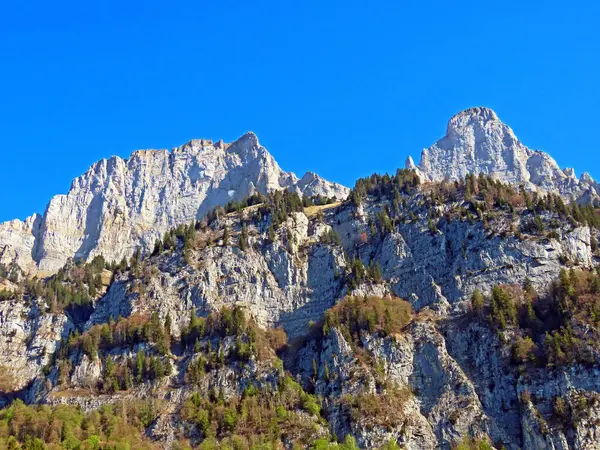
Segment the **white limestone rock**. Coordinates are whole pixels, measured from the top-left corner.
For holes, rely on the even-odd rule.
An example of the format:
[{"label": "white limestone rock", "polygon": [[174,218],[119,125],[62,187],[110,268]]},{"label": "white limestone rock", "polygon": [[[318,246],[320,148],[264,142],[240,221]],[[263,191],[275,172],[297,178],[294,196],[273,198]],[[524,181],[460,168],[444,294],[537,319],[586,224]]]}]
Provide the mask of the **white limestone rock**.
[{"label": "white limestone rock", "polygon": [[[597,183],[586,173],[578,180],[572,168],[562,170],[551,156],[541,151],[531,150],[520,142],[511,128],[504,124],[490,108],[476,107],[462,111],[451,118],[448,123],[446,135],[432,146],[422,151],[421,160],[416,169],[420,176],[426,181],[435,181],[447,178],[453,180],[463,179],[466,175],[483,173],[507,183],[522,184],[528,189],[559,193],[570,200],[586,202],[599,200]],[[406,168],[415,169],[412,160],[407,160]]]},{"label": "white limestone rock", "polygon": [[41,301],[34,301],[29,305],[22,301],[0,301],[0,371],[4,385],[0,387],[1,392],[17,392],[27,387],[29,383],[42,374],[42,368],[50,361],[62,338],[66,337],[74,327],[66,315],[62,313],[50,313],[45,311],[45,304]]},{"label": "white limestone rock", "polygon": [[33,255],[36,238],[39,234],[40,226],[42,217],[35,213],[24,221],[16,219],[8,222],[0,223],[0,264],[7,266],[12,263],[16,263],[20,267],[27,272],[35,268],[35,263],[32,256]]},{"label": "white limestone rock", "polygon": [[201,217],[215,206],[243,198],[256,192],[265,193],[275,190],[288,189],[307,196],[319,195],[341,199],[346,197],[350,190],[340,185],[329,182],[309,172],[300,180],[292,173],[283,171],[253,133],[248,133],[232,144],[214,143],[208,140],[194,140],[172,150],[137,150],[127,159],[115,157],[98,161],[83,175],[74,180],[68,194],[55,196],[50,202],[43,217],[33,216],[24,222],[18,220],[0,224],[0,257],[4,263],[14,261],[27,271],[55,272],[70,258],[89,260],[97,255],[102,255],[109,261],[117,261],[129,256],[139,247],[146,251],[151,249],[156,239],[173,227]]}]

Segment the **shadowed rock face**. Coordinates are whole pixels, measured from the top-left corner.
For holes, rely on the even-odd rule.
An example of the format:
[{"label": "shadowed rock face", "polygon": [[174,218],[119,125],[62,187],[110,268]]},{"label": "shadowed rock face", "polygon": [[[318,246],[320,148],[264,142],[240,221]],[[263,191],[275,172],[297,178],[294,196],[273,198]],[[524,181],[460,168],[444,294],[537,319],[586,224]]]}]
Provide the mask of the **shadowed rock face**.
[{"label": "shadowed rock face", "polygon": [[[553,158],[544,152],[531,150],[520,142],[511,128],[503,123],[492,109],[480,107],[468,109],[457,114],[449,120],[446,135],[432,146],[423,150],[420,163],[416,168],[424,180],[437,181],[447,178],[454,180],[463,179],[466,175],[483,173],[508,183],[521,184],[531,190],[539,190],[558,193],[569,199],[585,202],[598,200],[598,185],[586,172],[578,179],[575,175],[573,169],[561,169]],[[411,158],[406,164],[406,168],[415,168]]]},{"label": "shadowed rock face", "polygon": [[253,133],[248,133],[232,144],[216,143],[206,140],[194,140],[172,150],[143,150],[134,152],[128,160],[115,157],[98,161],[83,175],[74,180],[68,194],[55,196],[50,202],[43,217],[35,215],[22,222],[17,220],[0,224],[0,255],[3,263],[15,262],[27,271],[55,272],[70,258],[82,258],[88,260],[101,253],[107,260],[119,260],[132,254],[138,246],[147,251],[163,233],[174,226],[199,218],[217,205],[223,205],[231,200],[240,200],[256,192],[265,193],[280,189],[289,189],[308,196],[319,195],[343,199],[348,193],[348,189],[338,184],[329,182],[310,172],[299,180],[294,173],[283,171]]}]

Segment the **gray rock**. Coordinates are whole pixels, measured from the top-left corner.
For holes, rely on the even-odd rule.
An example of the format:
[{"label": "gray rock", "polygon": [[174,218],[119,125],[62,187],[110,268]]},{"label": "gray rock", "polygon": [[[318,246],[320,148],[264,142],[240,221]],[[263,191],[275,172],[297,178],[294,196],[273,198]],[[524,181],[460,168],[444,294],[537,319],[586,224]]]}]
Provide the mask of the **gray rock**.
[{"label": "gray rock", "polygon": [[256,192],[265,194],[274,190],[288,189],[308,196],[319,195],[341,199],[346,197],[349,190],[341,185],[329,182],[312,173],[308,173],[300,180],[291,172],[283,171],[253,133],[248,133],[232,144],[214,143],[207,140],[194,140],[172,150],[142,150],[134,152],[128,160],[115,157],[97,162],[83,175],[74,180],[68,194],[55,196],[50,202],[43,217],[35,215],[23,222],[17,220],[0,224],[0,262],[14,261],[27,271],[55,272],[71,258],[89,260],[98,255],[103,255],[107,261],[119,261],[124,257],[129,257],[139,246],[145,251],[151,250],[155,240],[173,227],[201,217],[217,205],[223,205],[232,200],[240,200]]},{"label": "gray rock", "polygon": [[[466,175],[483,173],[505,182],[524,186],[529,189],[545,192],[555,192],[569,199],[583,202],[598,201],[599,185],[586,173],[578,180],[572,169],[561,170],[555,160],[546,153],[529,149],[518,140],[512,129],[500,121],[495,112],[488,108],[476,107],[462,111],[451,118],[448,123],[446,135],[432,146],[422,151],[421,160],[416,168],[423,180],[432,181],[447,178],[451,180],[463,179]],[[406,163],[406,168],[413,169],[415,164],[411,160]]]}]

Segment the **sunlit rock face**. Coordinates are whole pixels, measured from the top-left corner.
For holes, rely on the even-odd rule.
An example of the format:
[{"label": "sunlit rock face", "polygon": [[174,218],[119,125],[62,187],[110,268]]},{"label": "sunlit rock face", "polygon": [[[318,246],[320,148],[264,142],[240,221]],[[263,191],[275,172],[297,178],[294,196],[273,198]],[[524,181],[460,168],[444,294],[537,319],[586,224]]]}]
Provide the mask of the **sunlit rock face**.
[{"label": "sunlit rock face", "polygon": [[[545,152],[531,150],[520,142],[510,127],[503,123],[492,109],[481,107],[466,109],[452,117],[448,123],[446,135],[432,146],[423,150],[420,163],[415,167],[424,180],[437,181],[447,178],[453,180],[461,179],[470,174],[482,174],[490,175],[505,182],[523,185],[528,189],[559,193],[570,200],[585,202],[598,200],[598,185],[586,172],[578,179],[572,169],[561,169],[553,158]],[[415,168],[411,158],[406,164],[406,168]]]},{"label": "sunlit rock face", "polygon": [[217,205],[223,205],[232,200],[240,200],[256,192],[265,193],[275,190],[288,189],[307,196],[319,195],[341,199],[347,197],[348,189],[338,184],[329,182],[312,173],[308,173],[300,179],[293,173],[283,171],[268,151],[261,146],[253,133],[247,133],[232,144],[204,140],[194,140],[172,150],[142,150],[134,152],[128,159],[114,157],[98,161],[86,173],[74,180],[68,194],[55,196],[50,202],[43,216],[33,216],[24,222],[16,220],[0,225],[0,256],[4,263],[15,262],[26,271],[56,272],[70,258],[90,259],[100,254],[110,261],[130,256],[138,246],[147,251],[163,233],[174,226],[199,218]]}]

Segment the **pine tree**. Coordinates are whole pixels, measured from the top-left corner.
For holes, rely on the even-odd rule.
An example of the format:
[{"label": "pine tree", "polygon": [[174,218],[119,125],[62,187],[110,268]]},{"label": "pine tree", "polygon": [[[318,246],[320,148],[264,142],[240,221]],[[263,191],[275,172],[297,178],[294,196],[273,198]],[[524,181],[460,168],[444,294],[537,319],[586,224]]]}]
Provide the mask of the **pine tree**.
[{"label": "pine tree", "polygon": [[110,354],[106,359],[104,366],[104,381],[103,379],[104,389],[107,390],[114,389],[114,372],[115,368],[113,360]]},{"label": "pine tree", "polygon": [[143,381],[144,375],[145,359],[145,354],[143,350],[139,350],[137,353],[136,358],[136,378],[139,384]]},{"label": "pine tree", "polygon": [[239,246],[241,250],[246,251],[248,247],[248,234],[247,229],[245,225],[243,225],[242,228],[239,239]]},{"label": "pine tree", "polygon": [[483,314],[484,303],[484,299],[483,295],[479,289],[475,290],[471,298],[471,305],[473,313],[479,318],[482,318]]},{"label": "pine tree", "polygon": [[164,327],[166,335],[170,338],[171,336],[172,320],[170,314],[170,312],[168,312],[166,317],[165,320]]},{"label": "pine tree", "polygon": [[275,231],[273,226],[272,223],[269,227],[268,232],[268,238],[270,242],[274,242],[276,237]]},{"label": "pine tree", "polygon": [[152,256],[156,256],[161,254],[164,250],[164,247],[162,242],[159,238],[158,240],[156,240],[152,254]]},{"label": "pine tree", "polygon": [[391,314],[388,308],[386,308],[384,314],[384,330],[387,335],[391,334],[392,326],[392,319]]},{"label": "pine tree", "polygon": [[164,250],[167,250],[175,248],[175,244],[173,241],[172,236],[170,232],[166,232],[164,235],[163,240],[163,244]]},{"label": "pine tree", "polygon": [[381,268],[379,263],[373,264],[372,260],[369,269],[369,275],[372,281],[376,283],[380,283],[382,280],[382,275]]},{"label": "pine tree", "polygon": [[101,338],[103,345],[110,347],[113,343],[113,335],[112,328],[106,323],[105,322],[102,326],[101,331]]},{"label": "pine tree", "polygon": [[165,360],[164,373],[166,376],[170,376],[172,374],[173,370],[173,369],[170,358],[168,356]]},{"label": "pine tree", "polygon": [[198,327],[199,319],[197,315],[196,314],[196,309],[194,306],[190,314],[190,318],[189,327],[190,331]]},{"label": "pine tree", "polygon": [[159,379],[157,380],[163,379],[165,370],[164,371],[164,366],[161,359],[156,357],[152,357],[151,360],[151,369],[154,379]]},{"label": "pine tree", "polygon": [[123,379],[123,388],[124,390],[128,390],[132,388],[133,384],[133,382],[130,367],[128,362],[125,366],[124,370]]},{"label": "pine tree", "polygon": [[226,246],[229,244],[229,240],[230,234],[229,229],[227,225],[224,226],[223,237],[223,245]]}]

